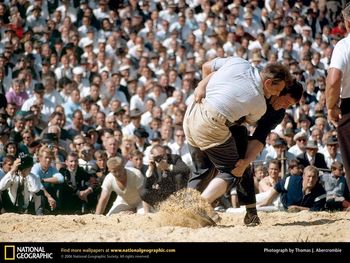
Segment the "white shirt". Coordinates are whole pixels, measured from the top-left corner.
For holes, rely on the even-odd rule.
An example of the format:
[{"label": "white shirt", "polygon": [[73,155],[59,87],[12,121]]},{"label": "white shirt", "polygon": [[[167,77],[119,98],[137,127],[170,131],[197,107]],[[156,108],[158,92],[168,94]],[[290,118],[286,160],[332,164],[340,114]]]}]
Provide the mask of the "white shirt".
[{"label": "white shirt", "polygon": [[296,157],[299,155],[304,153],[305,152],[301,150],[298,145],[294,145],[287,151],[292,154]]},{"label": "white shirt", "polygon": [[3,190],[9,189],[8,193],[11,201],[14,205],[17,197],[17,193],[20,181],[24,180],[24,188],[22,194],[23,192],[24,200],[24,207],[28,207],[30,201],[35,193],[39,192],[43,187],[40,181],[39,177],[36,176],[30,173],[29,175],[24,178],[15,174],[15,173],[8,172],[0,181],[0,191],[5,191]]},{"label": "white shirt", "polygon": [[341,70],[343,74],[343,79],[341,83],[341,98],[349,98],[350,96],[350,65],[349,61],[350,53],[350,34],[345,38],[341,39],[335,46],[332,54],[331,63],[329,67],[330,68],[335,68]]},{"label": "white shirt", "polygon": [[326,163],[328,168],[331,169],[331,165],[332,165],[334,161],[339,161],[337,162],[343,163],[342,157],[340,153],[338,152],[335,157],[336,158],[332,158],[330,155],[329,151],[327,150],[327,146],[325,146],[323,151],[318,151],[324,155]]},{"label": "white shirt", "polygon": [[138,108],[141,112],[145,112],[145,102],[146,98],[142,99],[139,95],[136,94],[132,96],[130,100],[130,110],[132,110]]},{"label": "white shirt", "polygon": [[189,151],[188,144],[185,142],[183,146],[181,147],[175,142],[169,145],[169,146],[172,151],[172,154],[176,154],[181,156],[181,159],[185,162],[187,166],[192,167],[193,162],[192,161],[191,155]]},{"label": "white shirt", "polygon": [[257,122],[266,111],[266,103],[258,70],[252,67],[249,62],[241,58],[235,57],[229,57],[227,58],[216,58],[211,63],[212,71],[216,71],[212,76],[207,85],[206,92],[206,101],[220,113],[226,117],[229,121],[233,122],[246,115],[247,122]]}]

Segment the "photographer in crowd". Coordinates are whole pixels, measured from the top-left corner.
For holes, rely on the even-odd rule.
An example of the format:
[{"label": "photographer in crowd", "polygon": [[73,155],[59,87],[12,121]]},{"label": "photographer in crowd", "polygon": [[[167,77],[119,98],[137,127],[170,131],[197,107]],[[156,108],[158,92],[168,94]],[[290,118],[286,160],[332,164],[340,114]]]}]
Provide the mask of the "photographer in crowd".
[{"label": "photographer in crowd", "polygon": [[44,198],[46,197],[50,207],[52,210],[56,208],[56,202],[47,191],[46,192],[38,177],[31,173],[31,169],[33,165],[33,159],[28,155],[22,155],[15,160],[10,170],[0,181],[0,191],[4,191],[8,190],[7,194],[2,195],[3,199],[1,200],[0,208],[2,205],[6,212],[31,213],[39,215],[44,215],[43,204]]},{"label": "photographer in crowd", "polygon": [[167,147],[160,145],[156,145],[151,149],[151,153],[149,161],[149,166],[146,172],[146,176],[141,195],[142,200],[149,205],[144,205],[145,209],[145,212],[150,212],[151,207],[164,200],[172,194],[186,186],[190,173],[190,168],[184,163],[179,155],[167,154],[166,149]]}]

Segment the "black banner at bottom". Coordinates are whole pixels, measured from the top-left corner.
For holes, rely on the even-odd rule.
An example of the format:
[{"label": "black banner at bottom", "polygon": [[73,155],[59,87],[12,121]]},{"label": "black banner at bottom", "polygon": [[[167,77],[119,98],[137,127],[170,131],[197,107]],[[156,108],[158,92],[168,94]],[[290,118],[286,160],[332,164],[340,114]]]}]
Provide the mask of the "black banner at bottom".
[{"label": "black banner at bottom", "polygon": [[0,243],[0,262],[13,261],[23,261],[36,260],[48,262],[65,262],[81,260],[88,261],[98,261],[105,262],[119,260],[154,260],[166,258],[173,259],[182,259],[195,257],[197,260],[201,259],[206,260],[212,258],[226,258],[226,256],[235,257],[252,258],[257,256],[262,257],[334,257],[350,257],[350,243],[62,243],[55,242],[45,243],[36,242],[24,243],[18,243],[10,242],[8,243]]}]

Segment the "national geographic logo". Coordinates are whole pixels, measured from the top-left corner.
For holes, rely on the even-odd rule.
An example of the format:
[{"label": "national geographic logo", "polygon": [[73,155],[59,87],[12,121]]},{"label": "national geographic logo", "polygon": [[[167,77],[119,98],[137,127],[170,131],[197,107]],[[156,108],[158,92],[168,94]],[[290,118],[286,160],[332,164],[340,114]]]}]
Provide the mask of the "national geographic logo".
[{"label": "national geographic logo", "polygon": [[5,245],[4,248],[4,260],[15,260],[15,246],[13,245]]},{"label": "national geographic logo", "polygon": [[53,259],[53,253],[46,252],[44,247],[40,246],[36,247],[37,246],[21,246],[9,245],[5,245],[4,248],[4,260],[8,261],[9,260],[29,259],[27,260],[36,259]]}]

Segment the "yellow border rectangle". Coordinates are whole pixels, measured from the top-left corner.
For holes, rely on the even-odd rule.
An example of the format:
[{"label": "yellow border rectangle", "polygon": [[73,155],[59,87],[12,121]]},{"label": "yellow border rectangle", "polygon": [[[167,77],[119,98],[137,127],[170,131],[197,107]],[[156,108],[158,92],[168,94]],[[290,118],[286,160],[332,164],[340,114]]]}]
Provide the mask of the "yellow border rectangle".
[{"label": "yellow border rectangle", "polygon": [[[8,245],[6,246],[5,244],[4,249],[4,260],[15,260],[15,246],[13,245]],[[13,250],[13,257],[11,258],[7,258],[7,248],[12,248]]]}]

